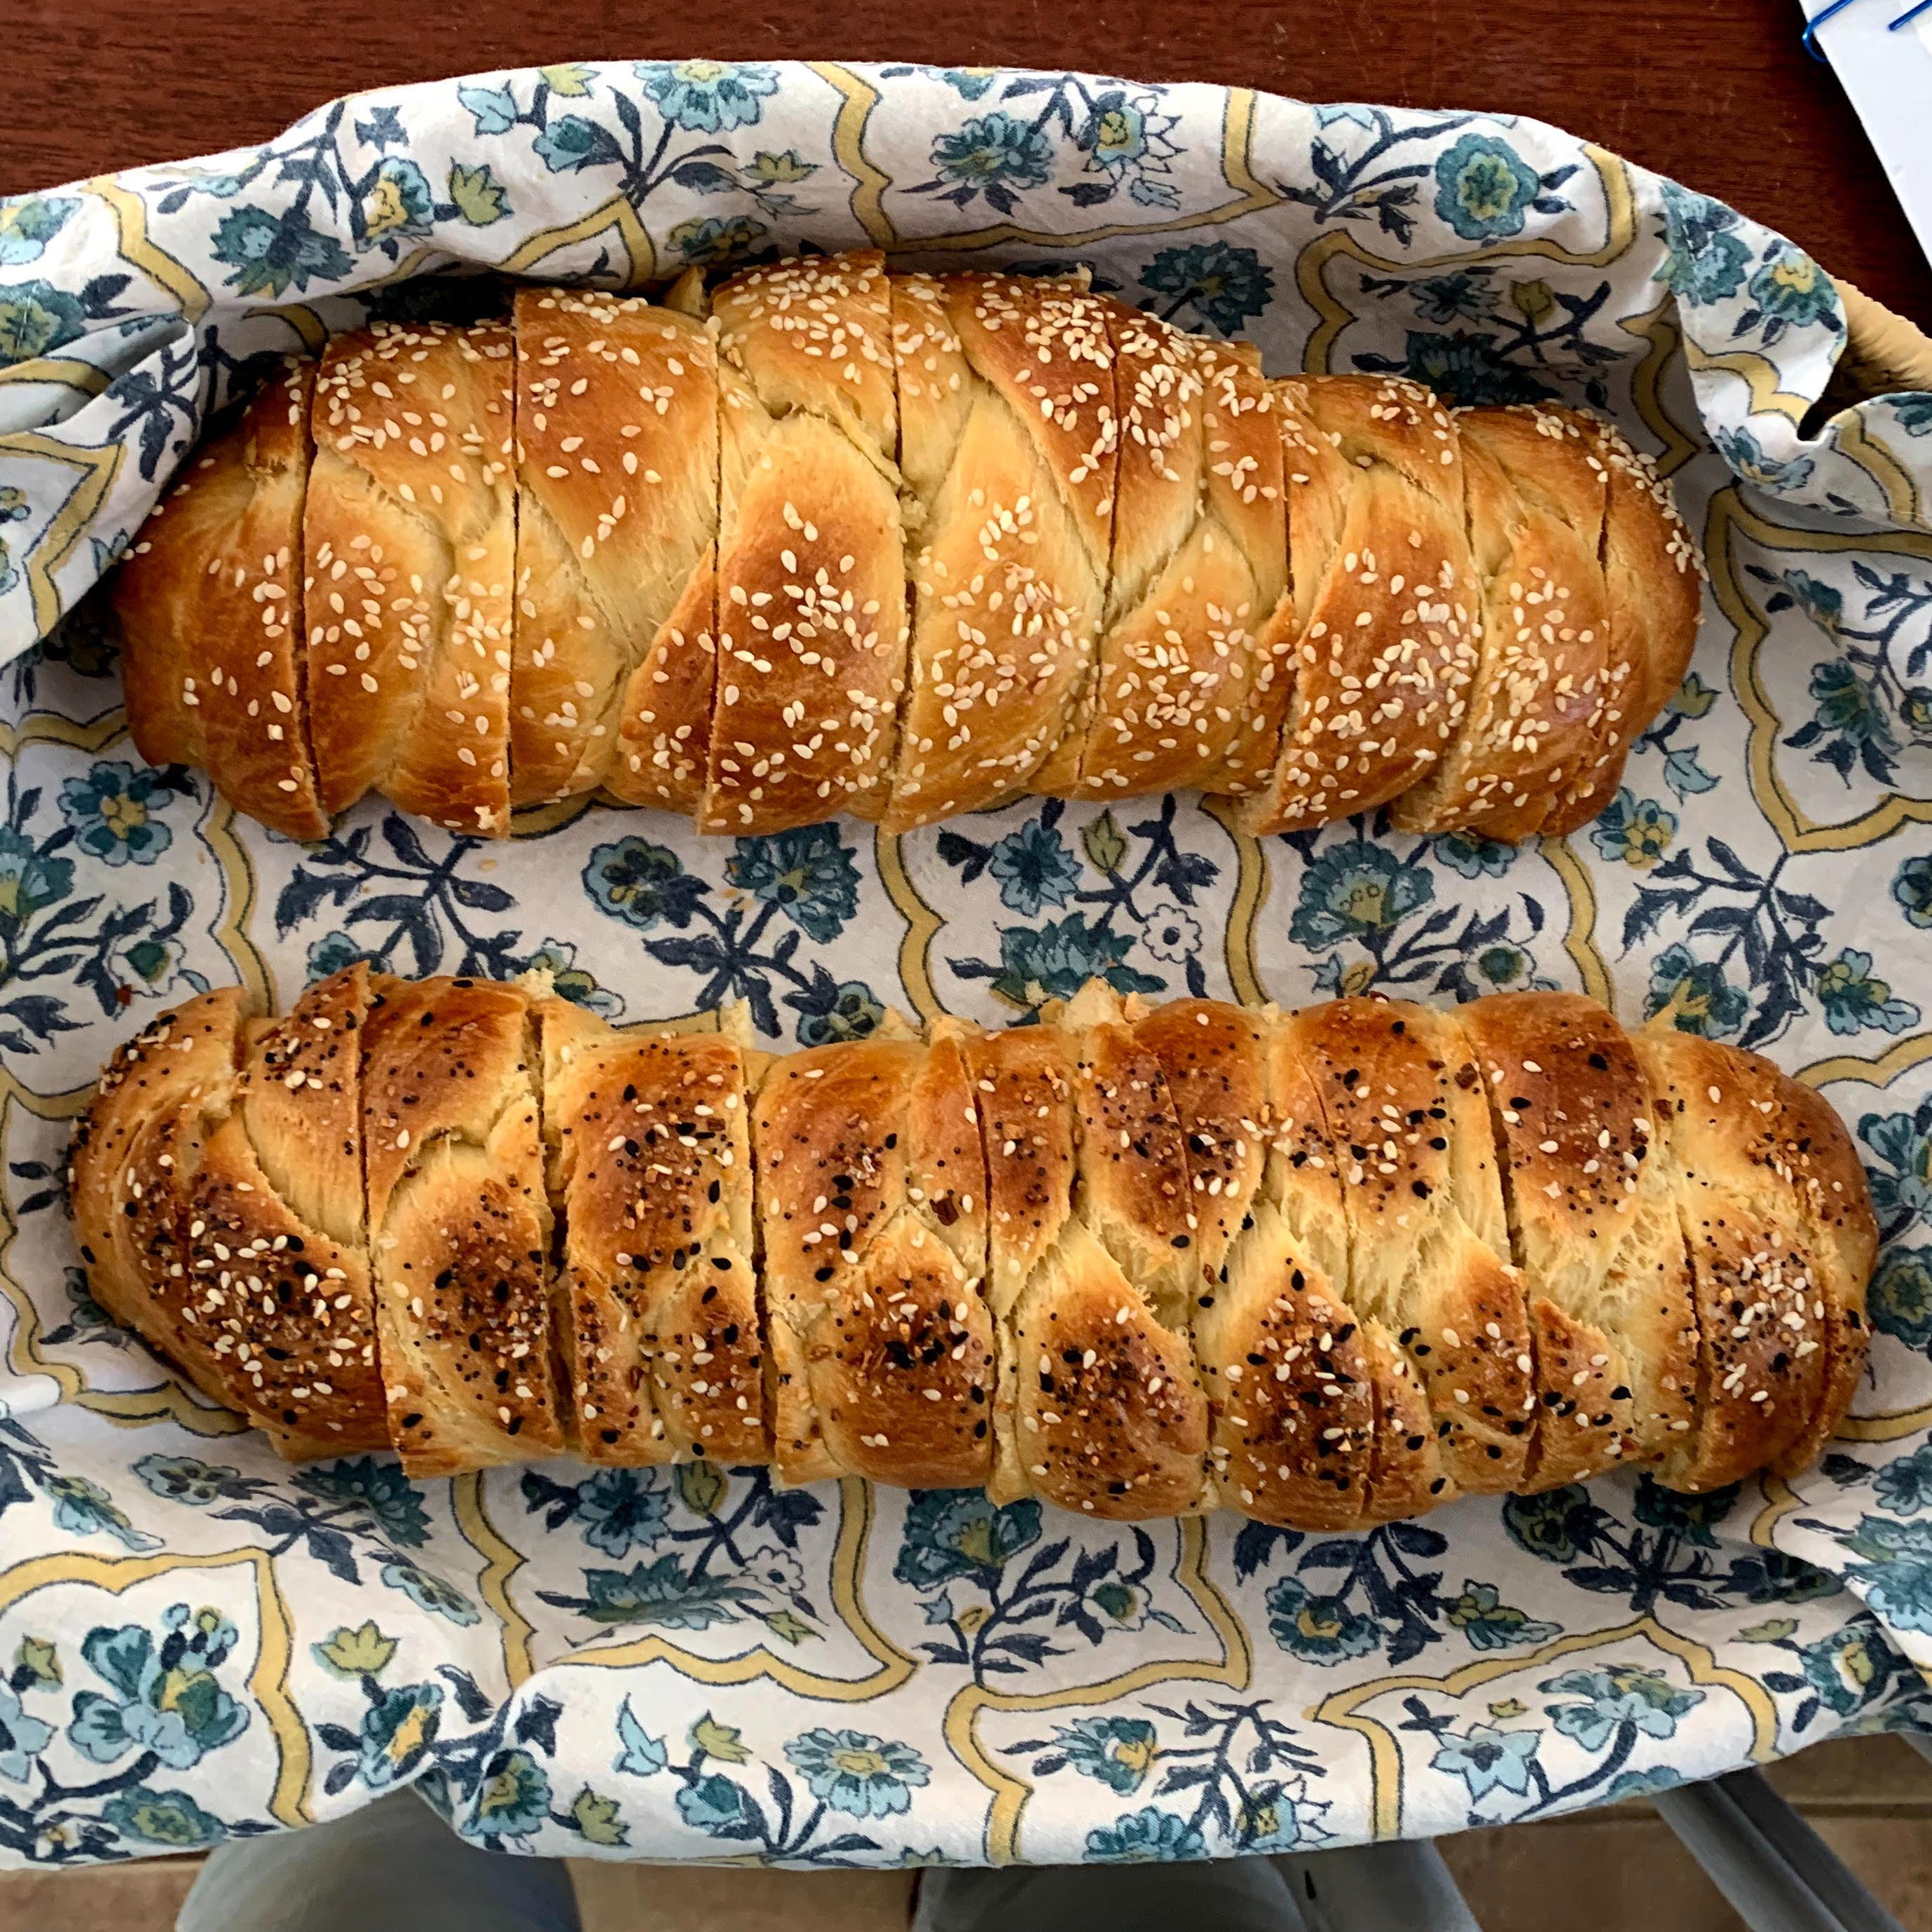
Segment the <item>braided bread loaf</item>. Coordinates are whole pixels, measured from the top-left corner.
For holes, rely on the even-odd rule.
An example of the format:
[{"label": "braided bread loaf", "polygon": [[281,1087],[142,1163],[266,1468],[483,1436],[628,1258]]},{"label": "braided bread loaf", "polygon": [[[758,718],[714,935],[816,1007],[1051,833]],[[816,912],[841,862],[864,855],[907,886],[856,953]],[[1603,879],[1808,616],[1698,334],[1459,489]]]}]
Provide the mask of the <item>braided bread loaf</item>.
[{"label": "braided bread loaf", "polygon": [[132,733],[150,760],[201,764],[236,808],[299,838],[371,790],[454,831],[502,836],[515,808],[594,792],[683,812],[712,832],[764,833],[851,812],[900,831],[1030,793],[1104,800],[1189,787],[1233,797],[1249,831],[1293,830],[1391,801],[1400,825],[1518,840],[1582,824],[1616,791],[1626,751],[1682,678],[1701,596],[1692,543],[1654,471],[1601,421],[1555,405],[1450,412],[1415,382],[1376,376],[1265,380],[1249,350],[1189,335],[1071,280],[889,274],[876,253],[752,268],[710,293],[689,274],[663,300],[526,286],[507,322],[382,324],[343,336],[260,395],[235,430],[203,450],[142,532],[116,586]]},{"label": "braided bread loaf", "polygon": [[237,989],[206,993],[154,1024],[116,1057],[74,1144],[71,1198],[95,1298],[294,1457],[393,1444],[419,1474],[573,1451],[596,1463],[769,1462],[792,1483],[853,1474],[892,1485],[985,1487],[1109,1517],[1159,1517],[1221,1504],[1304,1528],[1346,1529],[1415,1514],[1463,1492],[1534,1491],[1633,1465],[1691,1490],[1808,1465],[1846,1411],[1862,1364],[1875,1230],[1860,1165],[1830,1106],[1754,1055],[1670,1030],[1627,1036],[1601,1006],[1565,993],[1497,995],[1450,1011],[1354,998],[1292,1014],[1192,1000],[1148,1009],[1094,982],[1040,1025],[991,1034],[945,1018],[923,1036],[895,1016],[870,1039],[772,1058],[729,1011],[708,1031],[628,1034],[541,989],[470,980],[396,981],[357,965],[311,986],[280,1022],[251,1019]]}]

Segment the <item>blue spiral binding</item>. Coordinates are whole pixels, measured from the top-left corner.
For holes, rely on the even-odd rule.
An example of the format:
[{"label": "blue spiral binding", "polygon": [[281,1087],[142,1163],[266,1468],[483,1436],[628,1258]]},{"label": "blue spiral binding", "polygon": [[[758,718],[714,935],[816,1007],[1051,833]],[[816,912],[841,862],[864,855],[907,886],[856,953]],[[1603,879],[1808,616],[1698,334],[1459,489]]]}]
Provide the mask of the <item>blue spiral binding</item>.
[{"label": "blue spiral binding", "polygon": [[[1828,64],[1828,58],[1820,47],[1815,38],[1817,30],[1834,16],[1856,3],[1856,0],[1828,0],[1828,3],[1808,21],[1801,38],[1805,50],[1814,60]],[[1932,8],[1932,0],[1916,0],[1914,5],[1888,22],[1888,31],[1897,32]]]}]

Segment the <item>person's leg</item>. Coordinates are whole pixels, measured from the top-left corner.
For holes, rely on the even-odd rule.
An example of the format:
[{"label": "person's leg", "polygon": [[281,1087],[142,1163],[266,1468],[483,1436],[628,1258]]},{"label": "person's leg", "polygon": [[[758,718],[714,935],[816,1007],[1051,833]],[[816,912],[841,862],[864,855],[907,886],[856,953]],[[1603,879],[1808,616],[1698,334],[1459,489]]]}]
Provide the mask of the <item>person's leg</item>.
[{"label": "person's leg", "polygon": [[936,1868],[922,1872],[911,1932],[1176,1932],[1176,1928],[1198,1926],[1216,1932],[1305,1932],[1304,1921],[1289,1886],[1267,1858],[1251,1857],[1204,1863],[963,1870]]},{"label": "person's leg", "polygon": [[527,1858],[489,1853],[459,1838],[412,1790],[391,1793],[345,1819],[272,1836],[228,1841],[214,1850],[176,1920],[177,1932],[580,1932],[568,1874],[561,1860]]}]

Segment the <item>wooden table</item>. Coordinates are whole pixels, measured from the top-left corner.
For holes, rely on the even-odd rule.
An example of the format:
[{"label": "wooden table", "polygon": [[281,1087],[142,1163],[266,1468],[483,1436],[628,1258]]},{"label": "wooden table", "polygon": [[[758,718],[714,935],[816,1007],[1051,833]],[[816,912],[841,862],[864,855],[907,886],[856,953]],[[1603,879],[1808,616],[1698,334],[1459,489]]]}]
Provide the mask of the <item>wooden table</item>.
[{"label": "wooden table", "polygon": [[0,193],[22,190],[137,163],[170,160],[262,140],[333,94],[451,74],[573,58],[788,56],[1100,68],[1142,79],[1234,82],[1304,98],[1511,111],[1549,120],[1725,200],[1780,230],[1871,295],[1923,325],[1932,325],[1932,278],[1831,71],[1802,53],[1794,0],[1596,0],[1559,8],[1502,0],[1011,0],[1002,8],[941,0],[766,0],[757,8],[698,0],[668,8],[580,0],[556,10],[526,0],[14,0],[7,10],[7,104],[0,115]]}]

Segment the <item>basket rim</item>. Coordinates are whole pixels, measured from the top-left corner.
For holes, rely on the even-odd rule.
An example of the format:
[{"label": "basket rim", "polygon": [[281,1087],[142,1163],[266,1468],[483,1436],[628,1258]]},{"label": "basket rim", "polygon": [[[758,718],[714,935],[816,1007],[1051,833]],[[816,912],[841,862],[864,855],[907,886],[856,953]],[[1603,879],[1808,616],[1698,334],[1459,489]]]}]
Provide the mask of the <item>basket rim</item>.
[{"label": "basket rim", "polygon": [[1932,336],[1841,278],[1834,278],[1844,307],[1847,337],[1838,370],[1842,380],[1870,397],[1904,391],[1932,391]]}]

